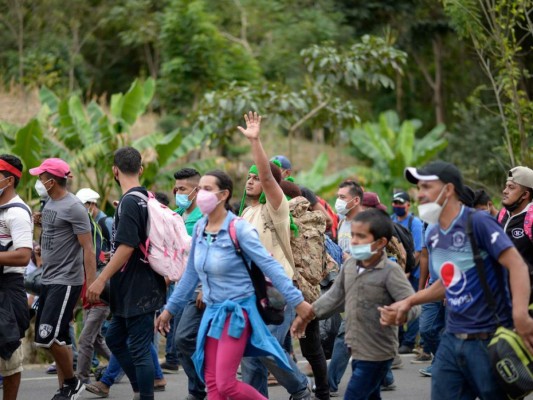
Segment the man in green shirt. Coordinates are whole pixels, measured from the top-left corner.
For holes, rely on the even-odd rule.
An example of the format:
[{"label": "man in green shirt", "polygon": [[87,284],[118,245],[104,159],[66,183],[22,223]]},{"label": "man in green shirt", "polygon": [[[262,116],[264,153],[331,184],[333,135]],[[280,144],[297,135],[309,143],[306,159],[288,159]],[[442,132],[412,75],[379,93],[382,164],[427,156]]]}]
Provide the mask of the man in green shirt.
[{"label": "man in green shirt", "polygon": [[192,236],[194,224],[203,216],[196,204],[196,197],[198,189],[198,184],[201,176],[197,170],[190,168],[184,168],[174,173],[175,185],[173,190],[177,207],[175,211],[183,217],[188,234]]},{"label": "man in green shirt", "polygon": [[[201,287],[198,287],[196,298],[191,300],[184,309],[182,314],[174,316],[175,333],[174,338],[178,354],[179,361],[188,377],[188,395],[187,400],[202,400],[206,398],[205,386],[196,373],[191,357],[195,350],[196,346],[196,338],[205,305],[202,301],[202,296]],[[173,190],[177,207],[175,211],[183,217],[188,234],[192,236],[194,226],[199,219],[202,218],[202,214],[196,204],[196,197],[198,190],[198,184],[201,176],[197,170],[190,168],[184,168],[174,173],[175,185]]]}]

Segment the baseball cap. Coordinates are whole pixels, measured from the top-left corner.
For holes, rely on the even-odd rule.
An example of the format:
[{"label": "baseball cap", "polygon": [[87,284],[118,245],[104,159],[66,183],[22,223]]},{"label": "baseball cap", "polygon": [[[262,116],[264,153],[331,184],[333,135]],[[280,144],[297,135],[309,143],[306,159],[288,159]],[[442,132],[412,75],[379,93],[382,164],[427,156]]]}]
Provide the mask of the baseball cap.
[{"label": "baseball cap", "polygon": [[88,202],[93,203],[97,203],[97,202],[100,197],[98,193],[93,190],[89,188],[82,188],[76,193],[76,197],[78,197],[81,201],[84,204]]},{"label": "baseball cap", "polygon": [[458,168],[454,165],[450,163],[441,161],[436,161],[428,164],[422,168],[407,167],[404,172],[406,178],[411,183],[416,184],[420,181],[428,181],[439,180],[445,183],[453,183],[456,192],[461,199],[465,192],[462,175]]},{"label": "baseball cap", "polygon": [[292,170],[292,165],[288,158],[282,155],[277,155],[273,157],[271,161],[276,160],[280,162],[281,166],[282,169],[287,170]]},{"label": "baseball cap", "polygon": [[508,171],[508,176],[507,181],[511,181],[525,187],[533,189],[533,170],[527,167],[521,166],[517,166]]},{"label": "baseball cap", "polygon": [[369,207],[378,209],[383,211],[387,211],[387,207],[382,204],[381,203],[379,197],[376,193],[372,192],[364,192],[363,195],[362,205],[366,207]]},{"label": "baseball cap", "polygon": [[33,168],[29,170],[29,173],[34,176],[37,176],[45,172],[46,172],[60,178],[66,178],[71,177],[70,168],[68,164],[64,160],[57,158],[48,158],[43,161],[39,167]]},{"label": "baseball cap", "polygon": [[398,202],[403,204],[411,201],[409,194],[406,192],[398,192],[393,195],[393,202]]}]

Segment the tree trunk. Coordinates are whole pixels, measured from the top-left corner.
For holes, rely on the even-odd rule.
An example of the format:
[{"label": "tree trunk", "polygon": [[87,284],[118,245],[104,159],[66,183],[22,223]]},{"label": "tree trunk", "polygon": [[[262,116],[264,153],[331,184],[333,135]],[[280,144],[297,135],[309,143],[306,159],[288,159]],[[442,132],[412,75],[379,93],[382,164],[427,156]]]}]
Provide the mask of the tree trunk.
[{"label": "tree trunk", "polygon": [[432,41],[434,57],[435,68],[434,87],[433,85],[434,97],[434,101],[436,120],[437,124],[444,124],[445,120],[444,111],[444,106],[442,92],[442,40],[441,36],[437,35]]}]

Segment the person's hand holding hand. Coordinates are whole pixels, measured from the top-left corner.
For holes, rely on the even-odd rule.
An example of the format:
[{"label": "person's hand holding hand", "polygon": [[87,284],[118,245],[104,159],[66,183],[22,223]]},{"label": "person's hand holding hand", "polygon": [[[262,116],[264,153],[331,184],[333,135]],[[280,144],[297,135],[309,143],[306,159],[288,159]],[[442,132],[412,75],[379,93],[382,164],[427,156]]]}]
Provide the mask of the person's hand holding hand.
[{"label": "person's hand holding hand", "polygon": [[300,316],[297,316],[295,320],[293,322],[290,329],[292,337],[300,339],[301,338],[305,338],[305,332],[307,324]]},{"label": "person's hand holding hand", "polygon": [[165,309],[157,319],[156,318],[155,325],[155,329],[160,332],[160,333],[166,337],[167,334],[170,330],[170,322],[169,322],[172,317],[172,315],[166,310]]},{"label": "person's hand holding hand", "polygon": [[306,323],[314,319],[315,318],[315,314],[313,310],[312,305],[305,301],[303,301],[295,308],[296,312]]}]

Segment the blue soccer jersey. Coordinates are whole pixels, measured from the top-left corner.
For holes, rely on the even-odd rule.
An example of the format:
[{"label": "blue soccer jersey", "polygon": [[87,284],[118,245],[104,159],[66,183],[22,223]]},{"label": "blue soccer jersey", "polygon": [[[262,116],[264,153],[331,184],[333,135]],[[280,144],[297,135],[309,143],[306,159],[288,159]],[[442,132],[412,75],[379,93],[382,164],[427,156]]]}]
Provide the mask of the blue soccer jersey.
[{"label": "blue soccer jersey", "polygon": [[[446,231],[442,230],[438,224],[429,226],[426,238],[426,245],[434,268],[446,289],[446,295],[447,317],[446,330],[451,333],[468,333],[491,332],[495,330],[497,324],[493,313],[488,305],[481,285],[473,258],[473,253],[466,230],[468,214],[475,211],[463,206],[459,214]],[[512,326],[511,303],[506,276],[506,272],[496,261],[505,250],[513,246],[510,240],[496,221],[487,213],[476,211],[472,219],[475,237],[483,259],[488,283],[496,300],[499,319],[504,326]]]}]

